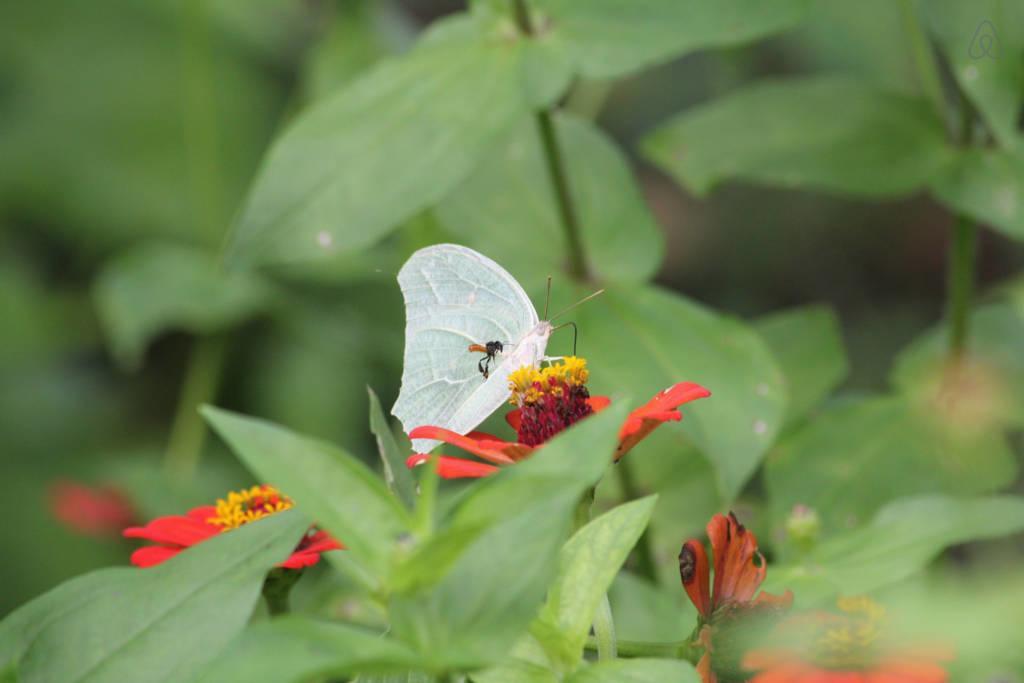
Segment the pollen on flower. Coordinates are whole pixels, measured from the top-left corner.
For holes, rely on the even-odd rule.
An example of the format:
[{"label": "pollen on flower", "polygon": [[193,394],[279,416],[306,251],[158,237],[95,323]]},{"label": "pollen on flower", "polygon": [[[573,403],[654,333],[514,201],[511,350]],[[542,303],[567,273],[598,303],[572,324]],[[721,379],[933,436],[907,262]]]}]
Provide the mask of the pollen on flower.
[{"label": "pollen on flower", "polygon": [[574,357],[566,357],[553,362],[541,370],[525,365],[509,375],[510,402],[521,410],[517,429],[519,442],[529,446],[539,445],[593,411],[589,401],[590,396],[585,384],[589,377],[585,359]]},{"label": "pollen on flower", "polygon": [[219,527],[221,531],[227,531],[272,514],[289,509],[294,506],[292,500],[278,491],[275,487],[268,485],[259,485],[243,490],[229,493],[226,499],[218,499],[216,506],[216,514],[205,521]]},{"label": "pollen on flower", "polygon": [[859,665],[879,638],[885,617],[885,608],[866,596],[838,598],[837,605],[843,616],[830,623],[825,624],[815,642],[816,657],[824,664],[835,667]]}]

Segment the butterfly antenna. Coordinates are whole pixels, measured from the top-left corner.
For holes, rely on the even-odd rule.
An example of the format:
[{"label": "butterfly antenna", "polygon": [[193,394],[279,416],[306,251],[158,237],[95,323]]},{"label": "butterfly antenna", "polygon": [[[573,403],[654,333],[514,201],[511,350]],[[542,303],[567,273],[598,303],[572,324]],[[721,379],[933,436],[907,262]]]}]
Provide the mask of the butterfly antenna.
[{"label": "butterfly antenna", "polygon": [[550,275],[547,277],[546,294],[544,313],[544,320],[547,320],[549,310],[552,278]]},{"label": "butterfly antenna", "polygon": [[606,291],[602,288],[571,305],[554,315],[548,318],[548,322],[553,321],[567,312],[576,308],[586,302],[595,298]]},{"label": "butterfly antenna", "polygon": [[575,356],[577,355],[577,345],[578,329],[576,323],[570,321],[553,328],[552,332],[556,331],[559,329],[570,326],[573,328],[574,335],[573,344],[573,351],[572,355]]}]

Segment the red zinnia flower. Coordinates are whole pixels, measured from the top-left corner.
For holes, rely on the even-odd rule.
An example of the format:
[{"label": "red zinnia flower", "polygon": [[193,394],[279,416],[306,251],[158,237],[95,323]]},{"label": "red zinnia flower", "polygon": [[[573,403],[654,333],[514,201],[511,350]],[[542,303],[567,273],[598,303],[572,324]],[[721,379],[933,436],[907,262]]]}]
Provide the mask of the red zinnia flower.
[{"label": "red zinnia flower", "polygon": [[[132,554],[130,562],[139,567],[150,567],[159,564],[191,546],[265,516],[291,508],[294,503],[270,485],[261,485],[237,492],[230,492],[226,499],[220,499],[215,506],[203,506],[192,509],[184,516],[165,516],[153,520],[143,527],[131,527],[124,530],[123,535],[130,538],[142,538],[159,544],[142,547]],[[313,529],[305,535],[291,555],[277,566],[292,569],[297,569],[317,564],[321,553],[345,547],[331,537],[326,532]]]},{"label": "red zinnia flower", "polygon": [[48,493],[50,511],[56,519],[72,531],[90,536],[101,537],[116,537],[124,527],[133,523],[137,518],[135,510],[129,498],[119,490],[112,486],[100,486],[94,487],[71,481],[56,481],[50,487]]},{"label": "red zinnia flower", "polygon": [[778,647],[751,651],[743,659],[743,668],[759,672],[750,679],[750,683],[946,683],[949,675],[941,663],[952,658],[951,650],[941,647],[895,649],[879,647],[880,623],[884,615],[884,609],[869,599],[861,598],[841,598],[838,603],[841,614],[814,612],[797,615],[778,625],[777,634],[786,640]]},{"label": "red zinnia flower", "polygon": [[[589,375],[584,358],[567,357],[542,369],[526,366],[510,374],[511,404],[518,406],[506,415],[506,421],[517,433],[517,441],[509,442],[484,432],[474,431],[464,435],[436,426],[421,426],[413,429],[408,436],[414,439],[435,439],[460,448],[489,462],[483,463],[462,458],[439,456],[439,475],[448,478],[482,477],[496,472],[500,465],[509,465],[525,458],[551,438],[578,421],[609,406],[610,398],[603,396],[590,396],[586,385]],[[614,455],[616,462],[663,422],[681,420],[679,405],[711,395],[708,390],[695,383],[683,382],[674,385],[656,395],[645,405],[631,412],[620,430],[619,443]],[[413,467],[428,461],[431,456],[417,453],[407,458],[407,466]]]},{"label": "red zinnia flower", "polygon": [[[705,651],[697,667],[704,683],[714,683],[717,679],[712,667],[713,642],[716,632],[756,615],[774,615],[789,607],[792,601],[792,594],[788,591],[781,597],[762,592],[754,598],[766,575],[766,564],[758,549],[756,536],[740,524],[731,511],[728,516],[716,514],[706,527],[711,542],[714,565],[714,583],[711,587],[708,557],[701,541],[691,539],[684,544],[679,556],[680,574],[684,588],[699,612],[696,641]],[[722,667],[716,659],[715,668],[728,668],[728,663]]]}]

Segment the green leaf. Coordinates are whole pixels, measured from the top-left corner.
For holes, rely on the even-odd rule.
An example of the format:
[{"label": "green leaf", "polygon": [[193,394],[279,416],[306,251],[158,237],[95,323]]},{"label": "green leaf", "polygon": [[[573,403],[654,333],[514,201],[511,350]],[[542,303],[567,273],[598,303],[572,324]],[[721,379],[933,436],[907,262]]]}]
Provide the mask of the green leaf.
[{"label": "green leaf", "polygon": [[[678,569],[674,569],[675,581],[670,584],[654,584],[629,572],[621,572],[616,578],[608,594],[614,616],[616,635],[620,642],[627,641],[667,642],[678,641],[694,630],[697,612],[679,583]],[[678,549],[682,544],[684,536],[675,538],[674,544]],[[672,555],[678,555],[679,550],[673,550]]]},{"label": "green leaf", "polygon": [[806,0],[778,0],[769,4],[752,0],[724,0],[711,4],[695,0],[547,0],[534,0],[539,16],[533,21],[566,45],[582,75],[591,78],[610,78],[619,77],[696,50],[742,44],[790,28],[802,20],[810,3]]},{"label": "green leaf", "polygon": [[951,372],[948,363],[948,327],[937,326],[917,339],[897,356],[891,378],[892,384],[915,399],[933,405],[946,421],[958,425],[965,430],[986,431],[1003,426],[1024,427],[1024,341],[1024,309],[1010,302],[992,304],[975,309],[970,316],[970,332],[966,362]]},{"label": "green leaf", "polygon": [[657,496],[651,496],[616,507],[578,530],[560,552],[558,577],[549,589],[547,601],[531,630],[544,647],[555,664],[563,671],[572,671],[578,664],[597,608],[622,565],[647,525],[654,508]]},{"label": "green leaf", "polygon": [[881,510],[869,525],[828,538],[800,563],[770,567],[764,588],[772,593],[791,588],[799,600],[808,603],[828,598],[838,593],[851,595],[869,592],[909,577],[924,567],[945,547],[969,541],[995,538],[1024,530],[1024,498],[1007,496],[961,500],[937,496],[926,496],[892,503]]},{"label": "green leaf", "polygon": [[229,329],[267,307],[271,294],[269,287],[253,274],[224,272],[215,257],[202,249],[177,245],[152,243],[128,250],[106,264],[95,285],[94,294],[100,319],[106,331],[113,353],[120,363],[128,367],[138,367],[149,340],[168,330],[177,329],[199,334],[207,334]]},{"label": "green leaf", "polygon": [[386,580],[393,542],[401,535],[409,531],[410,520],[408,514],[388,491],[383,482],[359,460],[333,445],[304,437],[269,423],[207,406],[201,411],[215,431],[227,442],[238,456],[260,479],[272,483],[294,499],[304,512],[346,546],[347,551],[370,570],[372,581],[381,582]]},{"label": "green leaf", "polygon": [[1019,145],[1018,119],[1024,97],[1024,7],[1019,2],[998,0],[977,0],[967,3],[956,0],[930,0],[921,4],[931,30],[951,66],[951,71],[959,86],[977,108],[1001,145],[1008,149]]},{"label": "green leaf", "polygon": [[931,189],[938,199],[954,209],[988,224],[1010,237],[1019,240],[1024,240],[1024,158],[1021,154],[992,149],[968,149],[959,153],[954,163],[933,179]]},{"label": "green leaf", "polygon": [[315,678],[332,678],[363,671],[382,670],[393,671],[416,666],[415,656],[399,644],[377,633],[345,624],[319,621],[304,616],[290,615],[255,625],[244,631],[231,645],[198,679],[203,683],[246,683],[259,680],[281,683],[299,683]]},{"label": "green leaf", "polygon": [[567,678],[565,683],[664,683],[668,681],[675,683],[699,683],[700,678],[693,666],[688,662],[665,659],[618,659],[586,666]]},{"label": "green leaf", "polygon": [[832,393],[845,378],[849,369],[838,320],[830,308],[818,306],[808,306],[772,314],[756,320],[755,328],[768,345],[782,370],[789,400],[786,412],[786,423],[791,424],[805,417],[811,410]]},{"label": "green leaf", "polygon": [[518,660],[513,660],[475,674],[472,679],[473,683],[559,683],[559,677],[549,669],[543,666],[529,662]]},{"label": "green leaf", "polygon": [[[678,381],[695,381],[710,390],[713,396],[682,407],[682,429],[715,467],[718,483],[726,501],[732,500],[759,463],[781,427],[786,399],[781,373],[765,343],[744,323],[716,313],[678,295],[653,287],[619,287],[578,309],[577,321],[582,332],[582,348],[590,363],[593,394],[630,392],[630,406],[637,407],[662,390]],[[643,443],[628,458],[643,457]],[[671,425],[661,429],[677,429]]]},{"label": "green leaf", "polygon": [[614,406],[560,434],[531,457],[477,483],[451,516],[449,529],[486,525],[486,530],[465,547],[434,587],[418,586],[415,592],[397,595],[390,604],[393,635],[414,647],[430,664],[428,670],[479,668],[501,662],[536,614],[556,569],[559,550],[566,536],[573,511],[585,489],[594,485],[610,462],[625,407]]},{"label": "green leaf", "polygon": [[776,521],[784,520],[794,506],[801,503],[818,511],[825,533],[862,524],[881,506],[899,497],[936,492],[971,494],[997,490],[1014,481],[1018,469],[1013,455],[1003,436],[991,430],[963,430],[926,405],[896,395],[853,400],[834,406],[783,441],[765,463],[765,477]]},{"label": "green leaf", "polygon": [[370,429],[375,437],[387,486],[411,511],[416,501],[416,484],[406,465],[406,455],[411,452],[410,448],[404,451],[400,449],[388,421],[383,412],[379,399],[373,389],[368,386]]},{"label": "green leaf", "polygon": [[528,110],[520,84],[521,56],[520,43],[492,32],[459,31],[442,39],[427,40],[411,53],[385,61],[344,90],[313,105],[288,128],[270,149],[233,231],[228,253],[230,262],[247,264],[294,263],[322,260],[371,245],[403,221],[436,202],[460,183],[487,151]]},{"label": "green leaf", "polygon": [[[459,238],[459,242],[498,256],[502,264],[526,283],[542,283],[546,277],[563,269],[564,233],[536,122],[531,119],[520,125],[499,153],[491,156],[454,192],[436,208],[441,223]],[[611,140],[591,123],[567,114],[555,118],[555,126],[581,228],[581,235],[593,272],[602,279],[621,281],[646,281],[655,273],[661,261],[663,247],[661,234],[637,187],[626,158]]]},{"label": "green leaf", "polygon": [[289,555],[307,527],[309,522],[294,511],[286,511],[200,543],[157,567],[126,573],[103,573],[113,589],[93,592],[62,614],[47,621],[26,650],[19,670],[24,683],[57,681],[72,683],[187,681],[221,651],[244,627],[259,596],[265,573]]},{"label": "green leaf", "polygon": [[[694,193],[703,195],[722,180],[741,180],[788,188],[816,189],[859,196],[880,197],[905,195],[921,188],[950,160],[953,152],[946,142],[945,131],[928,101],[884,91],[870,85],[836,77],[763,82],[748,86],[711,103],[688,110],[659,128],[644,140],[645,155]],[[757,112],[757,125],[751,125],[751,112]]]}]

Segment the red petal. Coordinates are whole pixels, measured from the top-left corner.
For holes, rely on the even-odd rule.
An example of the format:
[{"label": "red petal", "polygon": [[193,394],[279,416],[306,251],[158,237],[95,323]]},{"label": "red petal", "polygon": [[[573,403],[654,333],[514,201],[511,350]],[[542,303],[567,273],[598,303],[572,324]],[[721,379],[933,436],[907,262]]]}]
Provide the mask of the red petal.
[{"label": "red petal", "polygon": [[217,513],[217,506],[209,505],[192,508],[186,515],[186,516],[201,522],[206,522],[209,518],[216,517]]},{"label": "red petal", "polygon": [[320,553],[316,552],[309,552],[304,550],[295,552],[284,561],[279,564],[279,567],[291,569],[298,569],[314,565],[318,563],[320,558]]},{"label": "red petal", "polygon": [[307,552],[325,552],[333,550],[340,550],[345,549],[345,546],[333,538],[326,532],[321,530],[303,539],[298,549]]},{"label": "red petal", "polygon": [[185,548],[175,548],[163,546],[145,546],[134,551],[131,556],[130,560],[132,564],[138,567],[143,568],[151,567],[159,564],[167,560],[181,552]]},{"label": "red petal", "polygon": [[441,427],[427,425],[414,428],[409,434],[410,439],[435,439],[455,446],[489,461],[501,464],[511,464],[515,460],[504,452],[506,448],[521,446],[518,444],[492,439],[481,441],[466,435],[462,435]]},{"label": "red petal", "polygon": [[162,544],[189,546],[207,539],[219,533],[220,529],[214,525],[184,516],[168,516],[158,518],[153,520],[143,527],[130,527],[124,530],[123,535],[130,538],[141,538]]},{"label": "red petal", "polygon": [[620,443],[615,454],[615,460],[619,459],[657,427],[667,421],[678,421],[683,415],[675,408],[688,402],[711,395],[708,390],[697,384],[690,382],[682,382],[674,385],[656,395],[647,403],[631,412],[620,430]]},{"label": "red petal", "polygon": [[79,533],[95,536],[117,536],[123,528],[133,523],[136,518],[131,502],[127,496],[112,486],[94,487],[71,481],[62,480],[53,483],[49,488],[48,495],[51,514],[68,528]]},{"label": "red petal", "polygon": [[508,412],[505,416],[506,422],[518,433],[521,423],[521,409],[517,408]]},{"label": "red petal", "polygon": [[608,407],[611,403],[610,398],[606,396],[593,396],[586,400],[595,414]]},{"label": "red petal", "polygon": [[[732,513],[728,515],[715,515],[709,523],[707,529],[712,545],[715,570],[713,602],[716,607],[729,602],[746,602],[752,598],[763,581],[766,573],[766,564],[757,551],[757,540],[755,535],[741,525]],[[754,563],[755,556],[761,559],[760,565]]]},{"label": "red petal", "polygon": [[[439,456],[438,471],[440,476],[447,479],[484,477],[496,472],[500,469],[495,466],[466,459],[444,456]],[[427,463],[432,456],[425,454],[415,454],[406,459],[407,467],[412,468]]]},{"label": "red petal", "polygon": [[709,590],[709,570],[706,552],[702,544],[695,540],[689,540],[684,544],[679,557],[681,579],[685,590],[701,616],[706,618],[710,616],[712,611],[712,605]]}]

